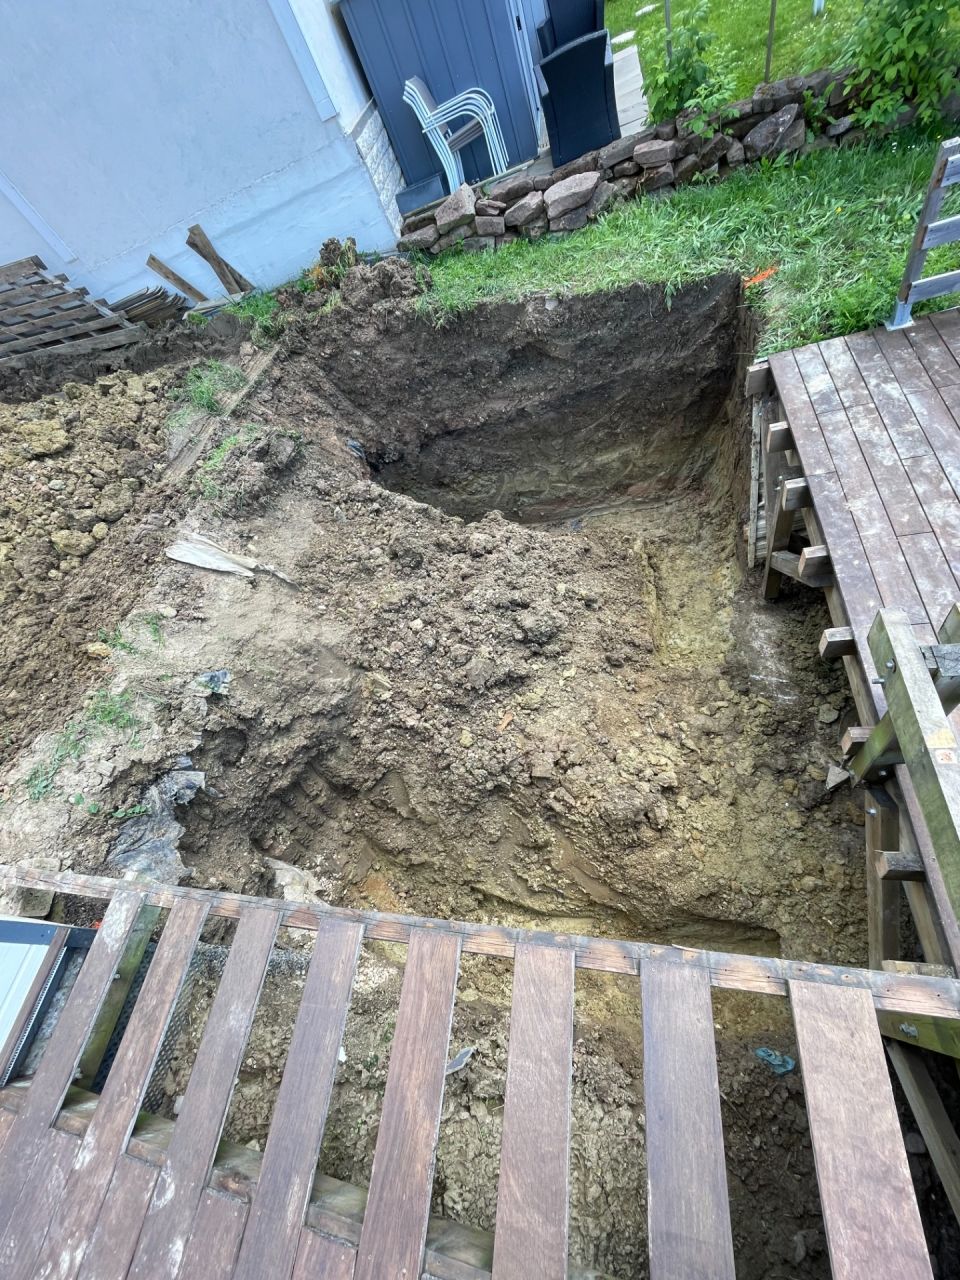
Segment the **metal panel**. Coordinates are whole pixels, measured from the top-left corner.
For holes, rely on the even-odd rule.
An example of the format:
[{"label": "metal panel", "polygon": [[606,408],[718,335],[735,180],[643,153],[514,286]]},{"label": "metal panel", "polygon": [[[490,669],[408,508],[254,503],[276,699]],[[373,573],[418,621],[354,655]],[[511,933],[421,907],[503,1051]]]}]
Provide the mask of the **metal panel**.
[{"label": "metal panel", "polygon": [[[341,0],[340,7],[407,183],[418,182],[441,170],[438,160],[423,137],[412,110],[401,100],[404,80],[419,75],[439,103],[475,85],[486,89],[493,97],[512,166],[537,154],[537,138],[514,25],[506,0]],[[462,151],[465,175],[470,182],[490,174],[490,162],[482,140]]]}]

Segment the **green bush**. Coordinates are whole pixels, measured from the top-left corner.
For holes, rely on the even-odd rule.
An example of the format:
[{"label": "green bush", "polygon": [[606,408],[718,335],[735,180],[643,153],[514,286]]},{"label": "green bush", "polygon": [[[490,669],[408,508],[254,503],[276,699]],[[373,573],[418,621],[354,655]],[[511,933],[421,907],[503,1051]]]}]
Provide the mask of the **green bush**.
[{"label": "green bush", "polygon": [[732,77],[722,65],[724,56],[716,50],[710,62],[706,57],[716,37],[702,29],[708,17],[706,5],[702,3],[687,13],[672,33],[672,56],[664,65],[653,72],[645,86],[651,117],[655,122],[671,119],[684,109],[707,114],[730,100],[735,92]]},{"label": "green bush", "polygon": [[940,117],[940,103],[955,85],[955,75],[960,54],[951,20],[953,5],[945,0],[866,0],[863,13],[855,28],[846,58],[858,68],[850,83],[861,93],[857,114],[859,122],[867,126],[888,124],[908,105],[916,106],[920,121],[929,125]]}]

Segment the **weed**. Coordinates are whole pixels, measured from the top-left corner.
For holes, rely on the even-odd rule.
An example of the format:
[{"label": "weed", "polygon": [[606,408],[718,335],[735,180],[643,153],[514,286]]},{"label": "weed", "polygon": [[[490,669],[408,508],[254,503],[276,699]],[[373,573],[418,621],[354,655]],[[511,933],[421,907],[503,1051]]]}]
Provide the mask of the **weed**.
[{"label": "weed", "polygon": [[189,370],[183,383],[171,392],[172,399],[187,400],[194,407],[213,414],[223,413],[224,407],[221,398],[225,393],[238,390],[244,386],[246,380],[242,372],[235,367],[217,360],[209,360]]},{"label": "weed", "polygon": [[121,629],[118,624],[111,633],[102,628],[98,630],[98,638],[101,643],[105,643],[113,650],[121,651],[133,654],[137,653],[136,647],[124,637]]},{"label": "weed", "polygon": [[279,338],[285,326],[285,319],[274,292],[257,292],[251,293],[224,308],[227,312],[248,318],[252,321],[251,336],[255,343],[262,346]]},{"label": "weed", "polygon": [[[594,292],[642,281],[675,288],[718,272],[733,272],[746,279],[778,267],[750,296],[765,319],[761,351],[775,351],[878,325],[891,311],[936,151],[937,138],[913,129],[869,146],[812,152],[789,165],[744,166],[722,183],[688,185],[664,202],[642,199],[617,206],[605,218],[572,236],[531,242],[517,241],[492,254],[441,255],[431,266],[434,286],[417,304],[438,321],[488,298],[516,299],[538,290],[557,293]],[[935,250],[928,263],[930,274],[960,267],[960,245]],[[950,298],[919,306],[918,311],[950,305]]]},{"label": "weed", "polygon": [[158,649],[162,648],[164,644],[164,639],[162,627],[163,618],[161,614],[154,612],[142,615],[142,624],[147,628],[151,638]]},{"label": "weed", "polygon": [[118,808],[109,813],[111,818],[122,821],[134,817],[141,816],[149,812],[149,806],[144,803],[138,803],[130,806]]},{"label": "weed", "polygon": [[95,692],[88,713],[88,720],[93,725],[119,730],[134,729],[140,727],[140,722],[134,710],[133,698],[130,692],[111,693],[102,689]]},{"label": "weed", "polygon": [[70,760],[80,759],[85,749],[89,732],[83,725],[69,724],[55,740],[49,756],[35,765],[28,774],[24,784],[28,798],[34,802],[42,800],[53,790],[56,778],[64,765]]},{"label": "weed", "polygon": [[198,328],[202,328],[208,324],[209,318],[206,314],[191,310],[186,312],[184,319],[189,324]]}]

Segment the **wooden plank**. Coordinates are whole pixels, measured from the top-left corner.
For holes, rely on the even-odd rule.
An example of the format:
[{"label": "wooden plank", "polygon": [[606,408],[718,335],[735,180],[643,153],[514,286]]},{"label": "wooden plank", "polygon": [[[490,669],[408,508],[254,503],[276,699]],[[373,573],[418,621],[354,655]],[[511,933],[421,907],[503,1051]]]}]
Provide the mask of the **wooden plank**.
[{"label": "wooden plank", "polygon": [[521,1280],[534,1274],[544,1280],[564,1280],[567,1274],[569,1173],[574,993],[574,967],[569,957],[558,951],[525,945],[518,947],[515,963],[503,1129],[492,1270],[493,1280]]},{"label": "wooden plank", "polygon": [[356,1280],[381,1280],[386,1275],[417,1277],[422,1263],[432,1191],[434,1163],[460,953],[458,938],[414,929],[410,939],[380,1123],[355,1270]]},{"label": "wooden plank", "polygon": [[776,491],[775,504],[772,512],[767,511],[766,536],[766,559],[762,584],[762,594],[765,599],[775,599],[780,590],[782,571],[774,562],[774,556],[783,548],[787,546],[792,533],[794,521],[794,512],[787,507],[788,494],[787,485],[793,482],[782,480]]},{"label": "wooden plank", "polygon": [[39,352],[72,358],[95,351],[107,350],[139,341],[143,337],[144,329],[139,325],[135,327],[111,330],[85,339],[77,339],[11,356],[0,354],[0,365],[7,368],[26,367],[34,363]]},{"label": "wooden plank", "polygon": [[[74,1280],[111,1182],[113,1172],[133,1130],[159,1052],[209,908],[205,902],[180,903],[171,911],[100,1097],[100,1101],[88,1127],[55,1220],[40,1251],[37,1271],[55,1273],[59,1280]],[[30,1280],[37,1256],[29,1239],[13,1231],[17,1261],[10,1280]]]},{"label": "wooden plank", "polygon": [[[922,318],[902,331],[913,349],[921,361],[935,386],[956,385],[960,380],[960,364],[929,318]],[[960,217],[956,220],[960,227]]]},{"label": "wooden plank", "polygon": [[196,224],[189,228],[186,240],[187,245],[208,263],[229,294],[243,293],[252,290],[254,286],[236,269],[219,254],[200,225]]},{"label": "wooden plank", "polygon": [[329,920],[318,934],[263,1155],[261,1171],[236,1269],[237,1280],[260,1280],[268,1273],[277,1280],[287,1280],[292,1271],[316,1169],[362,935],[362,926]]},{"label": "wooden plank", "polygon": [[877,874],[883,879],[902,881],[921,881],[926,877],[922,861],[919,856],[911,852],[881,849],[877,851],[876,860]]},{"label": "wooden plank", "polygon": [[18,281],[24,277],[36,276],[38,270],[45,270],[45,263],[38,256],[31,256],[26,258],[0,265],[0,283],[12,283]]},{"label": "wooden plank", "polygon": [[899,811],[895,803],[883,792],[868,793],[865,802],[865,823],[868,953],[869,965],[879,969],[885,959],[899,959],[900,890],[897,882],[882,877],[879,872],[878,857],[882,851],[898,849],[900,841],[899,822]]},{"label": "wooden plank", "polygon": [[78,324],[52,329],[27,337],[3,343],[0,347],[0,354],[4,358],[14,354],[44,349],[52,345],[62,343],[66,344],[72,339],[82,339],[104,330],[122,331],[125,335],[129,330],[136,337],[142,336],[142,330],[132,329],[128,322],[122,317],[112,315],[104,318],[85,320]]},{"label": "wooden plank", "polygon": [[[17,1227],[16,1239],[8,1229],[0,1246],[0,1269],[4,1277],[33,1277],[36,1273],[33,1263],[59,1205],[71,1170],[78,1153],[79,1141],[74,1135],[50,1128],[43,1133],[36,1158],[25,1173],[11,1226]],[[19,1151],[15,1148],[7,1150],[7,1163],[19,1165]],[[21,1241],[26,1243],[30,1257],[25,1262],[19,1251]]]},{"label": "wooden plank", "polygon": [[828,662],[841,658],[854,656],[856,652],[856,644],[852,629],[848,627],[833,627],[824,630],[819,641],[818,650],[821,658]]},{"label": "wooden plank", "polygon": [[49,1127],[56,1118],[94,1021],[110,986],[115,969],[143,902],[143,894],[124,889],[115,894],[53,1031],[35,1074],[23,1107],[11,1132],[18,1151],[18,1160],[0,1162],[0,1232],[6,1233],[24,1181],[32,1167]]},{"label": "wooden plank", "polygon": [[816,413],[805,386],[793,352],[784,352],[770,357],[770,367],[775,379],[777,390],[796,444],[804,474],[808,476],[834,472],[834,465],[822,433]]},{"label": "wooden plank", "polygon": [[[874,484],[881,497],[892,528],[898,536],[929,532],[930,524],[918,500],[904,465],[899,456],[880,416],[872,405],[863,405],[850,412],[849,423],[858,443]],[[929,451],[923,457],[929,456]]]},{"label": "wooden plank", "polygon": [[891,331],[882,326],[873,331],[872,335],[883,353],[899,385],[905,389],[919,387],[932,389],[933,383],[926,369],[908,338],[906,330],[900,329]]},{"label": "wooden plank", "polygon": [[301,1238],[292,1280],[316,1280],[319,1276],[324,1280],[353,1280],[356,1261],[356,1250],[350,1245],[304,1228]]},{"label": "wooden plank", "polygon": [[819,344],[819,351],[830,373],[844,409],[848,411],[856,406],[871,402],[870,394],[865,381],[844,339],[840,337],[824,341]]},{"label": "wooden plank", "polygon": [[249,908],[243,910],[206,1026],[131,1268],[129,1280],[160,1280],[160,1276],[175,1280],[220,1137],[281,917],[276,910]]},{"label": "wooden plank", "polygon": [[744,393],[746,398],[769,395],[771,390],[769,364],[764,360],[749,365],[745,376]]},{"label": "wooden plank", "polygon": [[102,312],[93,303],[81,303],[74,307],[59,309],[48,309],[47,315],[29,315],[23,316],[15,312],[10,314],[9,321],[0,313],[0,350],[4,351],[17,340],[34,336],[58,335],[71,326],[78,326],[82,323],[102,319]]},{"label": "wooden plank", "polygon": [[11,1066],[20,1044],[21,1038],[53,973],[59,963],[70,932],[69,928],[61,926],[56,928],[21,1007],[16,1015],[0,1052],[0,1079],[5,1077]]},{"label": "wooden plank", "polygon": [[648,1188],[648,1236],[651,1280],[734,1280],[735,1270],[731,1232],[710,987],[703,977],[665,962],[645,962],[641,971],[643,1022],[643,1064]]},{"label": "wooden plank", "polygon": [[807,393],[818,417],[843,410],[843,404],[830,372],[816,344],[794,349],[793,353]]},{"label": "wooden plank", "polygon": [[960,580],[960,503],[937,457],[930,456],[922,458],[909,460],[905,465],[913,487],[940,545],[941,550],[955,579]]},{"label": "wooden plank", "polygon": [[[292,902],[144,881],[137,885],[148,905],[169,908],[178,900],[197,897],[210,903],[210,916],[233,920],[255,908],[278,912],[283,926],[315,932],[327,918],[363,923],[366,937],[405,945],[414,931],[422,929],[458,939],[466,953],[512,958],[520,942],[572,951],[577,968],[636,976],[645,959],[664,959],[708,972],[713,986],[783,996],[790,977],[815,982],[861,986],[871,992],[877,1009],[960,1020],[960,985],[927,980],[919,983],[866,969],[782,959],[777,957],[714,952],[686,947],[481,924],[330,906],[323,903]],[[52,872],[19,864],[0,866],[0,885],[48,890],[106,901],[117,891],[117,879],[69,872]],[[2,1090],[0,1099],[20,1112],[19,1090]],[[922,818],[916,805],[909,810],[912,828],[922,827]],[[928,864],[928,851],[923,849],[924,864]],[[151,1158],[137,1150],[139,1158]]]},{"label": "wooden plank", "polygon": [[[178,1280],[228,1280],[232,1277],[249,1209],[247,1201],[206,1188],[202,1195],[191,1235],[187,1244]],[[282,1271],[269,1266],[260,1275],[260,1279],[279,1277]]]},{"label": "wooden plank", "polygon": [[764,440],[764,446],[767,453],[771,454],[795,450],[795,444],[792,433],[787,422],[772,422],[767,425]]},{"label": "wooden plank", "polygon": [[944,555],[937,537],[933,532],[900,538],[900,545],[912,574],[932,626],[937,629],[953,605],[960,597],[960,587]]},{"label": "wooden plank", "polygon": [[960,497],[960,430],[953,415],[939,392],[934,392],[917,389],[905,393],[910,406],[923,425],[924,433],[958,497]]},{"label": "wooden plank", "polygon": [[[812,564],[807,565],[805,572],[801,565],[802,555],[797,553],[784,551],[773,551],[769,557],[769,572],[768,581],[773,579],[774,574],[786,576],[801,582],[805,585],[814,588],[826,587],[833,584],[833,575],[828,567],[822,571],[816,570]],[[765,591],[766,598],[770,598]]]},{"label": "wooden plank", "polygon": [[939,1093],[919,1052],[893,1041],[887,1045],[887,1053],[895,1069],[911,1110],[955,1216],[960,1217],[960,1141],[947,1113]]},{"label": "wooden plank", "polygon": [[826,575],[832,575],[832,571],[829,553],[825,545],[807,546],[800,552],[798,569],[800,581],[809,583],[818,582]]},{"label": "wooden plank", "polygon": [[790,982],[790,998],[797,1035],[814,1157],[832,1271],[835,1280],[932,1280],[932,1273],[874,1010],[861,991]]},{"label": "wooden plank", "polygon": [[124,1154],[117,1163],[110,1186],[83,1258],[79,1273],[80,1280],[124,1280],[133,1257],[143,1220],[153,1194],[159,1171],[158,1167]]},{"label": "wooden plank", "polygon": [[56,314],[70,311],[72,304],[81,302],[89,296],[87,290],[82,288],[66,290],[61,286],[42,283],[19,290],[13,290],[8,293],[0,293],[0,321],[4,321],[26,317],[34,313],[41,314],[45,312]]},{"label": "wooden plank", "polygon": [[171,284],[181,293],[197,302],[204,302],[209,301],[208,297],[160,259],[150,254],[146,261],[146,266]]},{"label": "wooden plank", "polygon": [[960,308],[955,307],[947,310],[932,313],[926,318],[935,329],[946,346],[953,356],[960,362]]}]

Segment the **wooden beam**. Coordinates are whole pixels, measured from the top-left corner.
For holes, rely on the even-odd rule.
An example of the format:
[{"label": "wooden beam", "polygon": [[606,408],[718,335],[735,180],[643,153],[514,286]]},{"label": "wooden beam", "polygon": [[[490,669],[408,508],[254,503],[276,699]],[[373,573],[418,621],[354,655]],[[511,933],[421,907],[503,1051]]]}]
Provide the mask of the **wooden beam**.
[{"label": "wooden beam", "polygon": [[911,974],[928,977],[943,977],[952,978],[956,975],[949,965],[899,960],[884,960],[880,966],[884,971],[901,974]]},{"label": "wooden beam", "polygon": [[209,264],[229,294],[243,293],[252,290],[254,286],[237,270],[218,253],[207,235],[199,224],[189,227],[186,244]]},{"label": "wooden beam", "polygon": [[882,1035],[892,1040],[909,1045],[914,1048],[927,1050],[960,1060],[960,1026],[931,1016],[908,1017],[894,1014],[878,1013],[878,1024]]},{"label": "wooden beam", "polygon": [[876,867],[878,876],[883,880],[912,881],[921,881],[926,877],[922,861],[918,855],[910,852],[883,850],[876,853]]},{"label": "wooden beam", "polygon": [[769,557],[770,569],[783,576],[788,576],[810,587],[821,588],[834,583],[833,572],[817,570],[809,565],[804,574],[802,560],[802,555],[786,551],[773,551]]},{"label": "wooden beam", "polygon": [[803,477],[787,478],[782,482],[783,494],[783,503],[784,509],[792,512],[810,507],[812,503],[812,498],[807,480]]},{"label": "wooden beam", "polygon": [[824,630],[819,641],[819,654],[826,662],[846,657],[854,657],[856,653],[856,645],[853,630],[849,627],[833,627]]},{"label": "wooden beam", "polygon": [[747,370],[745,382],[745,395],[749,397],[766,395],[772,391],[772,382],[769,365],[765,360],[749,365]]},{"label": "wooden beam", "polygon": [[900,953],[899,935],[900,891],[898,882],[880,877],[877,864],[879,852],[899,847],[899,810],[894,801],[883,791],[868,791],[865,802],[866,880],[867,890],[868,957],[871,968],[880,968],[884,960],[897,960]]},{"label": "wooden beam", "polygon": [[894,1068],[955,1216],[960,1217],[960,1142],[920,1052],[895,1042],[886,1045],[888,1056]]},{"label": "wooden beam", "polygon": [[208,297],[173,269],[152,254],[146,259],[146,265],[157,274],[175,287],[178,291],[197,302],[208,302]]},{"label": "wooden beam", "polygon": [[796,447],[791,429],[787,422],[774,422],[767,425],[764,442],[765,453],[772,454],[790,451],[794,451]]},{"label": "wooden beam", "polygon": [[820,583],[825,576],[832,576],[832,565],[827,547],[823,545],[806,547],[801,551],[799,559],[799,577],[801,581],[809,584]]}]

